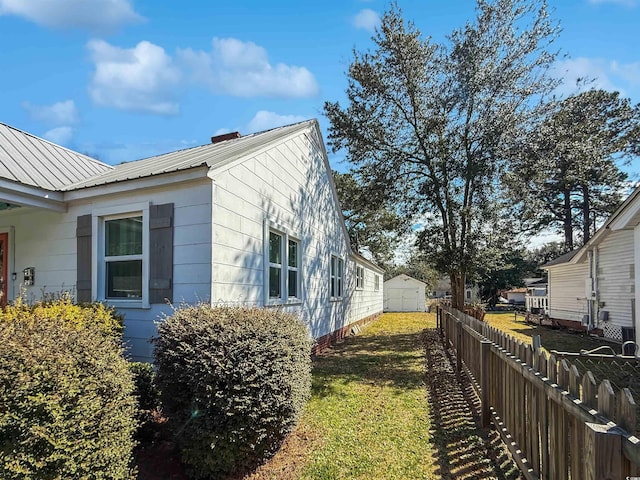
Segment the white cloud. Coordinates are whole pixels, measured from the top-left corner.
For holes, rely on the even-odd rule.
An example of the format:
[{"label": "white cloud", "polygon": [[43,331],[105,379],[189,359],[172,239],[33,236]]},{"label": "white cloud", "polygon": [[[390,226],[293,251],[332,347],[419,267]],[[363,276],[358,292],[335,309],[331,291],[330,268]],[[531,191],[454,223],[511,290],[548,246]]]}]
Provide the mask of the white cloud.
[{"label": "white cloud", "polygon": [[281,63],[272,65],[264,48],[252,42],[246,42],[233,38],[214,38],[212,42],[212,50],[208,52],[190,49],[178,50],[178,57],[181,62],[191,73],[191,77],[194,82],[208,85],[214,92],[242,97],[266,96],[271,97],[296,98],[313,96],[318,93],[317,83],[313,75],[304,67],[292,66]]},{"label": "white cloud", "polygon": [[90,97],[98,105],[129,111],[137,111],[162,115],[178,114],[179,106],[174,100],[174,91],[181,79],[181,74],[169,55],[165,53],[164,49],[150,42],[142,41],[133,48],[125,49],[113,46],[102,40],[93,40],[87,43],[95,68],[89,87]]},{"label": "white cloud", "polygon": [[367,30],[373,32],[376,27],[380,25],[380,18],[377,12],[370,9],[361,9],[353,18],[353,25],[357,28]]},{"label": "white cloud", "polygon": [[100,31],[111,30],[125,24],[136,23],[144,20],[142,16],[135,12],[129,0],[0,0],[0,15],[14,15],[22,17],[39,25],[56,28],[79,28],[94,31]]},{"label": "white cloud", "polygon": [[34,120],[55,125],[69,125],[77,123],[78,119],[78,111],[73,100],[67,100],[65,101],[57,102],[51,105],[33,105],[28,102],[24,102],[23,106]]},{"label": "white cloud", "polygon": [[622,96],[628,96],[633,91],[640,87],[640,63],[620,63],[615,61],[597,58],[590,58],[581,57],[558,62],[554,65],[552,74],[556,77],[562,79],[564,83],[556,90],[559,95],[566,95],[574,93],[579,90],[576,86],[579,79],[593,80],[585,88],[595,88],[620,92]]},{"label": "white cloud", "polygon": [[46,139],[52,142],[60,145],[64,145],[68,143],[72,139],[73,135],[73,129],[68,126],[63,126],[54,128],[46,132],[43,136]]},{"label": "white cloud", "polygon": [[224,127],[216,130],[213,135],[214,137],[217,136],[227,134],[227,133],[231,133],[232,129],[231,131],[229,128]]},{"label": "white cloud", "polygon": [[280,115],[273,112],[263,110],[257,112],[247,126],[248,132],[249,133],[265,130],[299,122],[306,120],[308,118],[296,115]]}]

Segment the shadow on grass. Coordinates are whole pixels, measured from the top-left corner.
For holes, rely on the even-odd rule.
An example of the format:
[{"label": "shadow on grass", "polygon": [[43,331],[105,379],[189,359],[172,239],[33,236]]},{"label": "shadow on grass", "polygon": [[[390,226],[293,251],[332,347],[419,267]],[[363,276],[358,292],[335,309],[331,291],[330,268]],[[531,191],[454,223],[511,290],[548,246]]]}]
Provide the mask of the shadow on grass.
[{"label": "shadow on grass", "polygon": [[459,378],[454,372],[452,356],[444,349],[436,330],[428,329],[422,334],[426,352],[427,381],[431,426],[431,439],[436,455],[437,473],[444,479],[465,479],[490,478],[511,480],[522,478],[507,452],[497,432],[489,428],[484,429],[479,426],[479,402],[471,385],[464,375]]},{"label": "shadow on grass", "polygon": [[316,357],[313,370],[313,394],[319,396],[340,395],[335,386],[336,382],[341,383],[358,382],[376,386],[388,386],[400,389],[415,389],[424,387],[424,371],[415,365],[421,365],[423,355],[420,348],[419,333],[409,334],[384,334],[373,336],[363,336],[349,337],[343,342],[333,347],[330,355]]}]

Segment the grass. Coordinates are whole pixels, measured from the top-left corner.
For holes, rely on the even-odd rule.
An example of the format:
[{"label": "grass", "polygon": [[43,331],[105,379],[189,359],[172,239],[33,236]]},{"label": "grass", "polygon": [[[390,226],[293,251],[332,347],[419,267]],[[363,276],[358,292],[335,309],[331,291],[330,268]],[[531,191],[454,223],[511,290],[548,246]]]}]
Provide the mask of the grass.
[{"label": "grass", "polygon": [[427,327],[434,327],[434,315],[386,314],[382,319],[369,327],[359,336],[339,346],[329,355],[318,359],[314,369],[313,396],[307,410],[306,421],[322,434],[324,445],[310,455],[309,461],[300,478],[317,479],[384,479],[429,478],[434,467],[430,464],[431,450],[428,440],[428,410],[424,385],[424,355],[418,334]]},{"label": "grass", "polygon": [[249,478],[254,480],[271,478],[286,479],[422,479],[435,478],[433,459],[433,447],[429,440],[430,421],[425,384],[425,367],[424,348],[419,335],[423,330],[435,327],[435,314],[386,314],[356,337],[350,337],[315,360],[313,373],[312,396],[305,413],[294,433],[273,460]]},{"label": "grass", "polygon": [[488,312],[485,316],[485,321],[491,325],[526,343],[531,344],[533,336],[540,335],[542,345],[547,351],[556,350],[560,352],[578,352],[582,349],[590,350],[604,345],[613,346],[619,353],[620,347],[600,338],[590,336],[582,332],[570,332],[567,330],[553,329],[549,327],[533,325],[526,323],[523,316],[519,315],[516,320],[513,312]]}]

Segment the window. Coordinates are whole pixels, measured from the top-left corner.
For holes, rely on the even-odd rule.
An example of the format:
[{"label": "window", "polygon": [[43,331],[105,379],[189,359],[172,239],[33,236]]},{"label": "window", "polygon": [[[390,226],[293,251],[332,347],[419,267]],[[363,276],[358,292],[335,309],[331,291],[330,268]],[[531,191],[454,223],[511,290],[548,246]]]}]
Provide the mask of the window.
[{"label": "window", "polygon": [[469,290],[466,291],[466,296],[467,300],[471,299],[471,291]]},{"label": "window", "polygon": [[271,231],[269,234],[269,299],[277,299],[282,297],[282,259],[283,239],[281,235]]},{"label": "window", "polygon": [[102,295],[105,300],[143,300],[143,257],[144,251],[143,216],[139,214],[125,217],[104,217],[102,225],[103,229],[102,256],[103,261],[102,276],[103,285],[101,289]]},{"label": "window", "polygon": [[364,287],[364,268],[360,266],[356,266],[356,288],[359,289],[363,289]]},{"label": "window", "polygon": [[299,290],[299,242],[289,238],[288,243],[288,263],[287,267],[288,273],[288,298],[297,298]]},{"label": "window", "polygon": [[380,287],[380,276],[376,274],[374,278],[375,278],[374,283],[374,287],[375,291],[379,291]]},{"label": "window", "polygon": [[301,298],[301,280],[300,269],[301,257],[300,242],[284,233],[269,229],[268,254],[269,261],[268,274],[268,300],[273,303],[284,302]]},{"label": "window", "polygon": [[331,298],[341,298],[343,295],[343,272],[344,264],[342,259],[335,256],[331,256],[330,286]]}]

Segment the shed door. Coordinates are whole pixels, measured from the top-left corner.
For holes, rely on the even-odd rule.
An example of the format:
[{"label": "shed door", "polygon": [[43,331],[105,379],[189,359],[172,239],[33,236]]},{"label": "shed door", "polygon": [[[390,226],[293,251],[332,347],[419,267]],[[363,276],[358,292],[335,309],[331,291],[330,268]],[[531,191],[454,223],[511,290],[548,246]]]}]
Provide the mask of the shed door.
[{"label": "shed door", "polygon": [[398,288],[389,290],[389,300],[388,307],[389,311],[401,311],[403,312],[418,311],[421,309],[418,308],[419,302],[418,300],[420,295],[418,288]]}]

